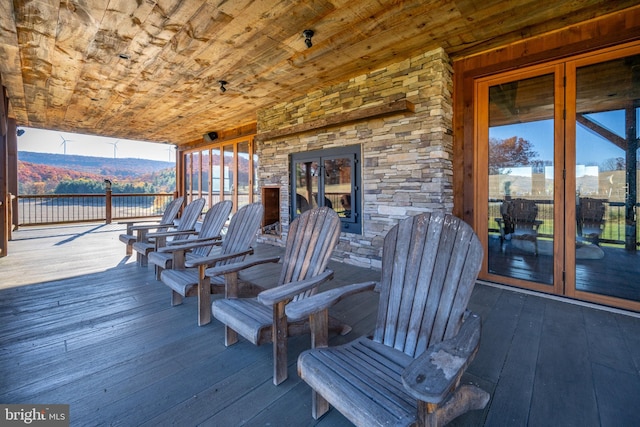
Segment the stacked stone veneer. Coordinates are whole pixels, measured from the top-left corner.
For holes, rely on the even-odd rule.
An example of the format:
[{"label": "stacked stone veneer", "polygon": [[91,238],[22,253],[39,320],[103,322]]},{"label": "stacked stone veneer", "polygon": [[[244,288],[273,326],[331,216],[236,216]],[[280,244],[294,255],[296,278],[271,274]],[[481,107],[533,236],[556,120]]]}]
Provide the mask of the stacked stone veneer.
[{"label": "stacked stone veneer", "polygon": [[[318,90],[258,112],[256,153],[259,157],[258,181],[260,186],[275,186],[280,188],[280,209],[283,238],[262,237],[263,241],[282,245],[288,231],[290,194],[289,177],[289,154],[299,152],[358,144],[362,145],[363,234],[342,233],[340,242],[334,253],[334,259],[348,263],[379,268],[383,239],[387,232],[400,219],[426,211],[451,211],[453,207],[452,158],[452,68],[447,54],[440,48],[336,85]],[[368,119],[267,140],[260,138],[260,133],[313,121],[323,117],[388,103],[405,98],[415,106],[415,112],[393,114],[387,117]]]}]

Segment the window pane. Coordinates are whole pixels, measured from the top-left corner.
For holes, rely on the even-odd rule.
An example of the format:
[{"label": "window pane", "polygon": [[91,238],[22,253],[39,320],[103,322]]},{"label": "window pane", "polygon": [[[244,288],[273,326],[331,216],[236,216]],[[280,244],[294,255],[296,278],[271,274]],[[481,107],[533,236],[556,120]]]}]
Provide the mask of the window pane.
[{"label": "window pane", "polygon": [[213,204],[217,203],[221,200],[220,197],[220,150],[216,148],[211,150],[210,164],[211,172],[211,182],[212,202]]},{"label": "window pane", "polygon": [[[234,181],[234,157],[233,146],[224,146],[223,149],[223,183],[224,199],[227,200],[232,199]],[[233,205],[236,205],[235,200]]]},{"label": "window pane", "polygon": [[185,183],[186,201],[188,202],[192,200],[192,154],[184,154],[185,164],[186,169],[185,174]]},{"label": "window pane", "polygon": [[488,147],[489,169],[489,251],[488,255],[489,273],[552,285],[553,281],[554,137],[554,74],[542,76],[496,85],[489,88],[489,142]]},{"label": "window pane", "polygon": [[640,275],[640,235],[637,226],[639,159],[637,139],[638,135],[640,111],[637,104],[640,97],[640,54],[619,59],[578,68],[576,72],[576,279],[576,289],[599,294],[640,301],[640,288],[629,284],[637,283]]},{"label": "window pane", "polygon": [[354,220],[352,213],[351,203],[353,196],[352,167],[352,159],[346,157],[324,160],[325,174],[324,192],[325,196],[325,205],[332,207],[339,215],[344,220],[351,222]]},{"label": "window pane", "polygon": [[209,179],[210,161],[209,150],[201,151],[202,164],[201,162],[201,179],[202,185],[201,189],[202,197],[204,197],[206,201],[205,204],[205,208],[211,207],[211,202],[209,199],[209,185],[210,181]]},{"label": "window pane", "polygon": [[195,151],[192,155],[192,171],[191,175],[192,189],[193,198],[200,198],[200,153]]},{"label": "window pane", "polygon": [[250,166],[250,162],[249,145],[248,141],[238,143],[237,147],[238,157],[238,168],[237,172],[238,176],[238,201],[237,206],[238,208],[249,203],[250,197],[250,175],[251,171]]},{"label": "window pane", "polygon": [[318,190],[318,180],[319,166],[317,162],[313,161],[302,161],[296,163],[296,199],[295,201],[296,213],[301,213],[311,208],[318,207],[316,199]]}]

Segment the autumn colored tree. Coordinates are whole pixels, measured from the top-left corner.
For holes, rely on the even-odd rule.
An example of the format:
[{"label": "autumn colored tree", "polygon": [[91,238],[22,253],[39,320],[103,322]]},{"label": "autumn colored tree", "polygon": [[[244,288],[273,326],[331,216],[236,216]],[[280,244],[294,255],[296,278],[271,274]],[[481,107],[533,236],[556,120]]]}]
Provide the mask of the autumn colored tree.
[{"label": "autumn colored tree", "polygon": [[539,154],[533,150],[531,142],[520,137],[515,136],[505,139],[489,138],[489,174],[509,173],[509,168],[514,167],[530,165]]}]

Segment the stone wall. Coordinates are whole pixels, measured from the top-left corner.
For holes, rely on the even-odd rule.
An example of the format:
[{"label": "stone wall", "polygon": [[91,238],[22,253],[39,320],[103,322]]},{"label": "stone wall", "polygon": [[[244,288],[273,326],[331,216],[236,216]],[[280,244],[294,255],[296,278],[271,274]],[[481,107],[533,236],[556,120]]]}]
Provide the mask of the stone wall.
[{"label": "stone wall", "polygon": [[[334,259],[355,265],[379,268],[383,238],[387,232],[399,219],[425,211],[451,211],[453,207],[452,150],[452,69],[450,61],[444,50],[438,49],[323,89],[258,112],[256,152],[259,158],[258,180],[260,186],[276,186],[280,188],[280,209],[283,240],[288,229],[289,219],[289,154],[299,152],[357,144],[362,144],[363,234],[342,233],[339,245],[334,253]],[[271,139],[261,138],[261,133],[310,122],[325,117],[390,103],[404,98],[415,106],[415,111],[359,121]],[[263,241],[279,244],[284,242],[280,240],[264,237]]]}]

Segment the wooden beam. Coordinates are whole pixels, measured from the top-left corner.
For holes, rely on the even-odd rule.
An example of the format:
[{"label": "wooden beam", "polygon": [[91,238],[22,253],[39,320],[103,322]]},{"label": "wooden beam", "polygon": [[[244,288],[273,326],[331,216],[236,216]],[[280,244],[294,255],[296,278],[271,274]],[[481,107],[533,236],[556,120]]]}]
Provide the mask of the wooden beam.
[{"label": "wooden beam", "polygon": [[401,113],[414,112],[414,105],[406,99],[402,99],[382,105],[350,111],[321,118],[316,120],[287,127],[259,133],[255,138],[261,141],[302,133],[337,125],[341,125],[358,121],[388,116]]},{"label": "wooden beam", "polygon": [[576,113],[576,121],[588,129],[594,132],[600,136],[611,142],[620,148],[626,151],[627,149],[627,141],[623,138],[619,136],[598,124],[587,117],[580,113]]}]

